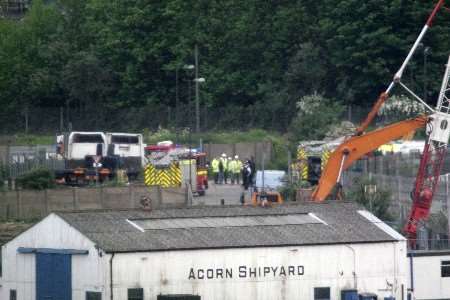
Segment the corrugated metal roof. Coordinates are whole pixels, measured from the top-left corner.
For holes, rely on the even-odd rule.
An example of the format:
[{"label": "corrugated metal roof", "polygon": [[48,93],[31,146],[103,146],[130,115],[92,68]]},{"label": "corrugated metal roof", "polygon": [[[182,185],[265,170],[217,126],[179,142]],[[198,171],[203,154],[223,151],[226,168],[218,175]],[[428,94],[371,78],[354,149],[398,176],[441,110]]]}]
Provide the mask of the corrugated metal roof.
[{"label": "corrugated metal roof", "polygon": [[233,206],[229,207],[203,207],[155,210],[150,212],[138,211],[82,212],[57,214],[104,250],[108,252],[160,251],[168,250],[281,246],[334,244],[339,243],[359,243],[397,241],[400,239],[382,229],[360,213],[361,207],[353,203],[333,202],[319,204],[289,204],[271,208]]},{"label": "corrugated metal roof", "polygon": [[184,218],[162,219],[134,219],[128,220],[144,230],[178,229],[199,228],[226,227],[239,227],[262,226],[292,225],[311,224],[320,224],[321,222],[307,214],[286,214],[288,215],[266,216],[248,216],[218,217]]}]

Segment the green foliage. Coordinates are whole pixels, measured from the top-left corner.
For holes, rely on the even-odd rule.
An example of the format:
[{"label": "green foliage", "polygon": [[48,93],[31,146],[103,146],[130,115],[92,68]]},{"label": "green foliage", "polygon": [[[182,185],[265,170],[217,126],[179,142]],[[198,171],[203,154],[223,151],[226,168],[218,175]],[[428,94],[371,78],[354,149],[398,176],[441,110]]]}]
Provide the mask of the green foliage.
[{"label": "green foliage", "polygon": [[24,189],[41,190],[52,188],[55,186],[53,173],[49,169],[43,168],[37,168],[30,171],[18,177],[16,181],[17,186]]},{"label": "green foliage", "polygon": [[[354,201],[363,205],[366,209],[370,211],[379,218],[384,221],[392,221],[393,218],[389,211],[389,207],[391,202],[391,198],[392,196],[391,191],[381,186],[376,184],[376,180],[372,178],[364,177],[358,177],[354,181],[350,190],[346,193],[345,198],[348,200]],[[376,191],[374,190],[374,186],[376,186]]]},{"label": "green foliage", "polygon": [[[432,6],[429,1],[346,0],[337,2],[330,0],[310,1],[216,0],[191,2],[179,0],[156,1],[64,0],[51,1],[35,0],[22,21],[0,19],[0,125],[5,132],[23,131],[27,111],[33,108],[65,108],[65,113],[83,120],[96,120],[91,126],[100,128],[105,124],[116,126],[122,120],[110,120],[111,113],[119,113],[127,107],[139,112],[144,107],[175,107],[175,70],[179,69],[179,102],[185,104],[189,103],[188,82],[192,83],[193,73],[179,68],[185,64],[193,64],[193,47],[198,44],[200,61],[199,75],[207,79],[200,92],[201,104],[211,110],[226,108],[216,121],[210,122],[223,129],[241,129],[241,124],[285,132],[294,117],[299,122],[295,109],[298,98],[317,93],[340,105],[350,103],[365,107],[370,106],[389,80],[405,56]],[[440,13],[423,43],[432,49],[427,58],[429,71],[426,77],[431,94],[427,99],[436,99],[447,55],[450,19]],[[406,71],[404,81],[419,94],[423,94],[423,47],[417,51]],[[307,130],[296,135],[320,138],[321,133]],[[299,125],[318,120],[309,114]]]},{"label": "green foliage", "polygon": [[342,105],[317,94],[302,97],[297,104],[298,111],[297,115],[293,120],[290,126],[290,137],[292,141],[309,140],[319,140],[324,138],[331,127],[336,125],[344,109]]},{"label": "green foliage", "polygon": [[247,131],[224,131],[220,132],[212,131],[199,134],[190,133],[188,128],[181,129],[177,131],[163,128],[159,128],[157,131],[153,132],[147,129],[143,130],[144,138],[147,144],[152,144],[166,140],[170,140],[182,144],[197,144],[201,137],[204,143],[229,143],[252,142],[269,141],[282,143],[284,141],[281,136],[261,129],[254,129]]},{"label": "green foliage", "polygon": [[306,189],[311,188],[311,184],[307,181],[302,181],[298,182],[294,182],[285,184],[279,191],[285,201],[297,201],[296,197],[297,195],[297,191],[300,189]]},{"label": "green foliage", "polygon": [[22,134],[18,134],[14,136],[14,145],[20,146],[21,145],[25,146],[26,145],[50,145],[55,144],[55,136],[41,135]]}]

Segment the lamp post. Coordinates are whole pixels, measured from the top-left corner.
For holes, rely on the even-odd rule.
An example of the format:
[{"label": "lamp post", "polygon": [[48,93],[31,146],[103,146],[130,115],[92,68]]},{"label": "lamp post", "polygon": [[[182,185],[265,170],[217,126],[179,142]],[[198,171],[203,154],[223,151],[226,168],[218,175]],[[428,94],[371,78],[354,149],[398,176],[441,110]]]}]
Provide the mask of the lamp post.
[{"label": "lamp post", "polygon": [[[200,109],[199,90],[199,83],[203,83],[206,81],[204,77],[198,78],[196,73],[196,78],[194,79],[195,85],[195,105],[196,123],[196,133],[199,133],[200,131]],[[197,74],[197,70],[196,68],[196,72]]]},{"label": "lamp post", "polygon": [[[180,67],[178,65],[176,68],[176,88],[175,92],[176,102],[175,125],[176,130],[178,127],[179,129],[179,83],[178,85],[179,79],[179,71]],[[187,64],[182,67],[183,70],[192,70],[196,67],[192,64],[188,65]]]},{"label": "lamp post", "polygon": [[195,86],[195,104],[196,124],[196,133],[200,133],[200,108],[199,89],[199,83],[205,82],[205,78],[199,78],[199,62],[198,55],[199,57],[198,50],[198,46],[196,43],[195,48],[195,80],[194,78]]}]

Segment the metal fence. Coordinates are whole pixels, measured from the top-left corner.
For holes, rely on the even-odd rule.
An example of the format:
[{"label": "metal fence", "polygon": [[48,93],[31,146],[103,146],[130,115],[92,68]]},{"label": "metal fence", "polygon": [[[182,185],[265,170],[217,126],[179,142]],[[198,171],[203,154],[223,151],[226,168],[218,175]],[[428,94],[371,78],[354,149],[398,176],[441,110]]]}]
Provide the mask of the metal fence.
[{"label": "metal fence", "polygon": [[30,158],[32,159],[26,159],[20,162],[9,163],[4,166],[6,178],[14,179],[34,169],[39,168],[45,168],[51,170],[60,170],[65,168],[65,161],[52,158],[48,159]]},{"label": "metal fence", "polygon": [[[101,110],[90,110],[84,111],[74,108],[70,109],[54,107],[32,107],[24,111],[0,111],[0,135],[8,135],[12,133],[23,132],[38,134],[77,130],[82,131],[91,131],[95,130],[106,131],[141,131],[145,128],[152,130],[159,128],[195,128],[195,108],[193,104],[185,103],[180,103],[178,107],[165,105],[144,105],[139,107]],[[225,105],[214,107],[201,105],[200,114],[200,129],[203,131],[233,129],[244,130],[259,128],[284,132],[288,128],[292,118],[296,115],[295,109],[284,107],[274,110],[271,106],[264,103],[257,103],[252,105],[242,106]],[[340,118],[357,124],[361,122],[369,109],[365,107],[349,106]]]},{"label": "metal fence", "polygon": [[35,146],[6,146],[4,150],[0,154],[0,167],[1,171],[0,174],[1,180],[14,179],[31,170],[42,167],[52,170],[64,169],[65,165],[65,160],[57,159],[56,154],[56,147],[53,145],[37,145]]},{"label": "metal fence", "polygon": [[[419,165],[421,157],[421,153],[416,151],[408,153],[397,153],[368,157],[355,162],[352,167],[344,173],[343,180],[343,186],[347,192],[355,188],[355,184],[361,184],[361,179],[364,178],[372,180],[380,187],[390,192],[392,201],[389,209],[395,220],[391,225],[400,230],[407,219],[412,204],[411,195],[415,182],[416,175]],[[431,215],[428,221],[422,224],[419,228],[417,245],[418,249],[449,249],[449,244],[448,239],[450,235],[449,217],[450,213],[450,155],[447,155],[433,200],[431,208]]]}]

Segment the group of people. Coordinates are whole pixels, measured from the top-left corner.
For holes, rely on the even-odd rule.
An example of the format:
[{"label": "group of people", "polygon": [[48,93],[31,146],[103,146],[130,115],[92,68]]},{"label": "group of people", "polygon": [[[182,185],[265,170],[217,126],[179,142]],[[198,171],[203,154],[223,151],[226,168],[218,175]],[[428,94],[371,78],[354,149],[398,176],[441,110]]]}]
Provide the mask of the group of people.
[{"label": "group of people", "polygon": [[238,155],[233,156],[235,158],[229,157],[224,153],[219,157],[212,159],[211,166],[214,177],[214,182],[217,184],[226,184],[229,182],[232,184],[240,184],[242,177],[242,182],[245,189],[252,185],[256,172],[255,164],[254,164],[253,160],[246,159],[244,163],[240,160]]}]

